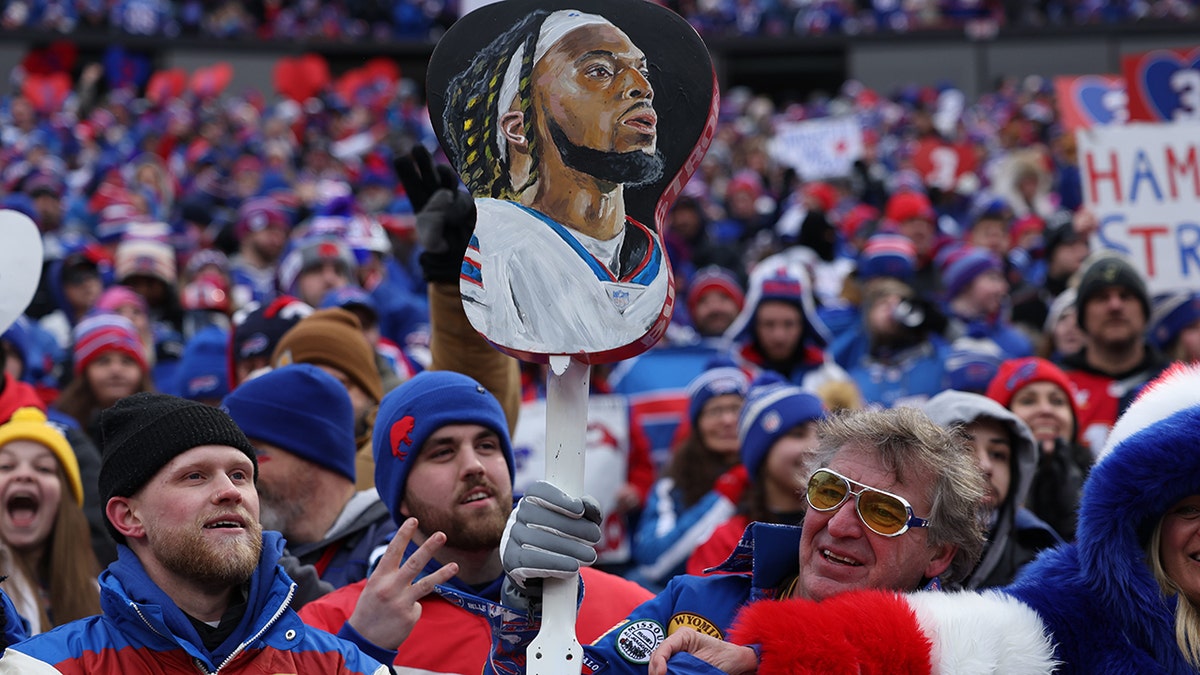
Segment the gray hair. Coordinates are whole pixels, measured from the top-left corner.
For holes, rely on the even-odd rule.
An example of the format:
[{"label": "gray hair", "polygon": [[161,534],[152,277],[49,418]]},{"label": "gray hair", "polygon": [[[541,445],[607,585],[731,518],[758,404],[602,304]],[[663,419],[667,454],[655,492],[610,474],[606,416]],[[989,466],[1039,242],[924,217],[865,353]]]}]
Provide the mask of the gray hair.
[{"label": "gray hair", "polygon": [[966,578],[976,565],[984,547],[986,530],[983,506],[985,483],[972,452],[960,434],[940,427],[923,412],[914,408],[900,407],[895,409],[848,411],[828,417],[818,425],[819,445],[814,466],[825,467],[843,448],[852,447],[875,453],[885,469],[894,474],[897,480],[915,487],[929,476],[933,478],[929,488],[932,507],[929,515],[928,543],[931,548],[947,544],[958,547],[949,567],[942,577],[947,583],[953,583]]}]

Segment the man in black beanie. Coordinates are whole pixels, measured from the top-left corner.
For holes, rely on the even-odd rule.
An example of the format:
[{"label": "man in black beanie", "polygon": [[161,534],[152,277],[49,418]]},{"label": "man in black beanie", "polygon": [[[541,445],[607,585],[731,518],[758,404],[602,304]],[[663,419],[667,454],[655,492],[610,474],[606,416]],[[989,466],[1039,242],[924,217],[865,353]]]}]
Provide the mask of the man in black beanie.
[{"label": "man in black beanie", "polygon": [[119,558],[100,575],[102,615],[82,619],[10,647],[65,672],[112,673],[160,672],[171,673],[217,672],[230,663],[239,672],[382,674],[389,670],[350,644],[304,625],[290,606],[296,586],[278,564],[284,543],[279,532],[264,532],[259,522],[256,451],[233,420],[222,410],[164,394],[141,393],[123,399],[101,413],[102,459],[99,484],[109,531],[118,543]]},{"label": "man in black beanie", "polygon": [[1105,251],[1085,266],[1077,289],[1076,318],[1085,338],[1084,349],[1064,359],[1063,370],[1077,388],[1078,425],[1080,440],[1097,453],[1101,450],[1114,423],[1143,385],[1159,374],[1167,366],[1167,360],[1144,339],[1150,311],[1150,301],[1145,282],[1128,261],[1114,253]]}]

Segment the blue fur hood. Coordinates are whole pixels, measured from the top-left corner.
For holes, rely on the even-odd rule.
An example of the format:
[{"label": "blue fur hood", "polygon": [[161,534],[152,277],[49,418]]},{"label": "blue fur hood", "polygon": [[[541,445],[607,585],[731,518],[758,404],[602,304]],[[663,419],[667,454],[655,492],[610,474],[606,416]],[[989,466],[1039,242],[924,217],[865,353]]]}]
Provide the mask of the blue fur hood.
[{"label": "blue fur hood", "polygon": [[1115,425],[1104,453],[1086,481],[1082,494],[1076,543],[1044,554],[1028,566],[1008,590],[1040,612],[1059,644],[1059,655],[1069,666],[1061,672],[1116,673],[1196,673],[1184,660],[1174,638],[1174,598],[1163,597],[1147,561],[1145,548],[1157,523],[1169,508],[1186,496],[1200,493],[1200,368],[1171,370],[1165,377],[1177,377],[1146,392]]}]

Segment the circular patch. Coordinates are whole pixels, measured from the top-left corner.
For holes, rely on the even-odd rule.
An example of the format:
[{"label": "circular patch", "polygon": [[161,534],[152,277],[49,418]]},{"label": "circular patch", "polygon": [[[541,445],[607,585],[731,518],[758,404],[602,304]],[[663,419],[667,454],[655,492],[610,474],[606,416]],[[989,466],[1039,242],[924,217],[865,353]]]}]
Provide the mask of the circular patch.
[{"label": "circular patch", "polygon": [[689,628],[724,641],[724,636],[721,630],[706,618],[700,615],[689,612],[683,612],[673,615],[668,624],[668,634],[672,634],[677,630],[681,628]]},{"label": "circular patch", "polygon": [[649,620],[639,620],[631,623],[623,628],[618,635],[616,641],[618,653],[626,660],[634,664],[645,665],[649,663],[651,653],[666,637],[662,625],[655,621]]},{"label": "circular patch", "polygon": [[761,423],[762,428],[768,433],[774,433],[779,430],[782,423],[780,414],[776,411],[772,410],[765,415]]}]

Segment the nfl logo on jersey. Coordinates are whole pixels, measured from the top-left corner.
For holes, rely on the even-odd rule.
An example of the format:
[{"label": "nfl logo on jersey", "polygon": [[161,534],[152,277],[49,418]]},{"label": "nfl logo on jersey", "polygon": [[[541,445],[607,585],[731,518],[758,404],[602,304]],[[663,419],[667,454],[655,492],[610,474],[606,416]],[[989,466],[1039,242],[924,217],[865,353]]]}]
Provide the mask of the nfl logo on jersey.
[{"label": "nfl logo on jersey", "polygon": [[616,309],[622,313],[628,308],[632,301],[632,295],[628,290],[620,288],[609,288],[608,294]]}]

